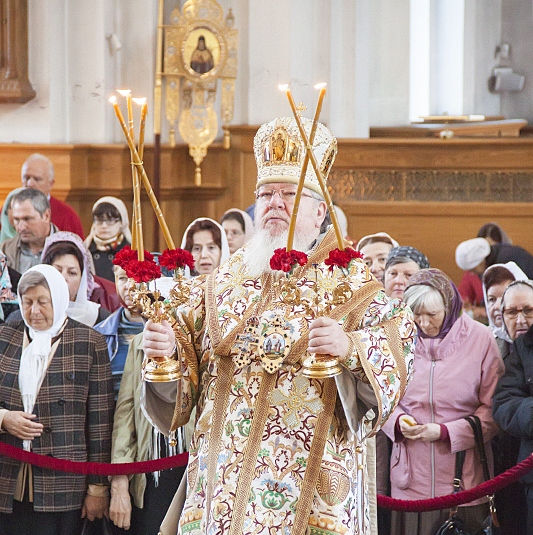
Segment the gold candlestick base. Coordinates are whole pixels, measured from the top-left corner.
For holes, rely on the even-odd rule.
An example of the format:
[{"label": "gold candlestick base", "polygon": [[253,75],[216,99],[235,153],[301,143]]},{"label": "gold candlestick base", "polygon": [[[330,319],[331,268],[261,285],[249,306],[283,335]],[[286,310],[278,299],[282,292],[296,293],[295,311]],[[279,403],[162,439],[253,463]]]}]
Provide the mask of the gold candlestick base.
[{"label": "gold candlestick base", "polygon": [[321,379],[333,377],[342,373],[342,367],[339,363],[338,358],[330,355],[313,355],[308,353],[306,358],[302,362],[303,367],[302,372],[305,377],[316,379]]},{"label": "gold candlestick base", "polygon": [[180,362],[171,357],[164,357],[161,359],[156,360],[152,359],[147,359],[143,364],[142,375],[144,380],[148,382],[170,382],[175,381],[183,377],[180,366]]}]

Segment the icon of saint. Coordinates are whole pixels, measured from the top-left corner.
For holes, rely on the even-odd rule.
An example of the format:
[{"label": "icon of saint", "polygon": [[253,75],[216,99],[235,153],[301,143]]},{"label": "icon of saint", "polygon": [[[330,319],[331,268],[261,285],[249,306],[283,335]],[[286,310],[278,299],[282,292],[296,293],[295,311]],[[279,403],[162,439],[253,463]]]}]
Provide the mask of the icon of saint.
[{"label": "icon of saint", "polygon": [[285,141],[282,136],[281,133],[278,133],[272,144],[273,148],[274,158],[275,161],[279,161],[283,160],[285,152]]},{"label": "icon of saint", "polygon": [[208,72],[214,68],[214,62],[212,54],[208,48],[206,47],[205,38],[203,35],[199,35],[197,46],[193,52],[191,56],[190,66],[192,70],[199,74],[203,74]]},{"label": "icon of saint", "polygon": [[290,145],[289,157],[289,161],[293,162],[297,162],[298,161],[299,149],[295,142],[291,142]]}]

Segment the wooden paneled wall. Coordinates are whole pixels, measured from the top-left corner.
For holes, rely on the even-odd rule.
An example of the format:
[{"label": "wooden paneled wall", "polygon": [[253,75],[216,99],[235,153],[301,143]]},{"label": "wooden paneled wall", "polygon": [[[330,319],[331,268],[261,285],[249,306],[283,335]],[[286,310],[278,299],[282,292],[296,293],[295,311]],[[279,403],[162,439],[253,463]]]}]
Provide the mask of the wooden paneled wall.
[{"label": "wooden paneled wall", "polygon": [[[458,282],[461,274],[454,261],[455,246],[461,241],[475,236],[480,226],[489,221],[496,221],[506,230],[515,243],[533,252],[533,139],[529,138],[470,139],[339,139],[339,152],[330,176],[330,188],[335,201],[348,215],[350,236],[355,240],[367,234],[379,231],[387,231],[402,244],[413,245],[426,253],[433,266],[441,268]],[[203,185],[194,187],[194,165],[185,146],[163,147],[161,163],[162,174],[160,202],[175,242],[179,245],[184,230],[194,217],[206,216],[218,219],[230,206],[244,208],[253,202],[256,168],[253,156],[253,137],[258,127],[247,126],[231,126],[232,144],[230,151],[217,144],[210,148],[203,165]],[[56,183],[53,194],[66,200],[79,211],[85,230],[89,230],[92,203],[103,195],[115,195],[130,203],[132,198],[129,152],[124,145],[11,145],[0,145],[0,163],[2,170],[0,185],[0,202],[12,188],[20,186],[20,167],[29,153],[40,152],[51,158],[56,168]],[[152,238],[153,220],[149,201],[143,196],[143,217],[146,245],[152,249],[157,248]],[[145,166],[148,176],[152,176],[153,156],[152,147],[146,147]],[[157,247],[164,247],[162,236]]]}]

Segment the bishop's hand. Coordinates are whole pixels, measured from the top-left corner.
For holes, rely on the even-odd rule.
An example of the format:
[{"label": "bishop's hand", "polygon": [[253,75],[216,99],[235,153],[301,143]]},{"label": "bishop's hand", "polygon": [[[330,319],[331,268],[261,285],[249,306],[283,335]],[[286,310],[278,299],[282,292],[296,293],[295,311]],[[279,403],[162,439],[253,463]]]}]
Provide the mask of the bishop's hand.
[{"label": "bishop's hand", "polygon": [[165,320],[159,323],[148,320],[143,331],[143,349],[146,357],[153,359],[168,357],[173,353],[176,345],[176,340],[174,332],[170,324]]},{"label": "bishop's hand", "polygon": [[308,352],[313,354],[324,355],[329,355],[343,358],[347,354],[349,346],[349,338],[338,323],[332,319],[327,317],[318,317],[310,324]]}]

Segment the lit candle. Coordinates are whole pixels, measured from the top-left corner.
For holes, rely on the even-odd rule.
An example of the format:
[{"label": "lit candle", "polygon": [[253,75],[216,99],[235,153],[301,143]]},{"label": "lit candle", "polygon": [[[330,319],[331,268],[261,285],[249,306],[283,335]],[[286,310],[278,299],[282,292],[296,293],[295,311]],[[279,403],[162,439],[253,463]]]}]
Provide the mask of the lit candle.
[{"label": "lit candle", "polygon": [[[133,162],[133,158],[131,158],[132,168],[132,179],[134,199],[132,219],[133,220],[132,231],[132,248],[138,251],[139,260],[143,260],[144,256],[144,249],[142,235],[139,235],[142,227],[138,226],[142,216],[139,214],[140,206],[140,185],[138,176]],[[129,132],[131,139],[135,140],[131,89],[120,89],[116,91],[122,96],[126,98]]]},{"label": "lit candle", "polygon": [[143,166],[142,161],[135,147],[133,139],[130,137],[128,129],[123,116],[116,100],[116,97],[112,96],[109,100],[113,105],[116,114],[131,152],[133,161],[138,167],[144,185],[163,232],[168,249],[174,249],[175,247],[174,243],[167,225],[160,208],[159,204],[151,187],[150,183]]},{"label": "lit candle", "polygon": [[[136,104],[141,105],[141,111],[139,135],[138,150],[139,158],[143,161],[144,147],[145,126],[147,111],[147,105],[146,98],[134,98],[133,100]],[[138,187],[138,208],[135,214],[139,222],[138,226],[139,230],[139,241],[140,247],[144,253],[144,248],[142,232],[142,223],[140,199],[140,182],[138,169],[135,169],[135,173],[136,187]]]},{"label": "lit candle", "polygon": [[[310,159],[321,188],[324,198],[328,207],[336,235],[338,245],[340,250],[344,250],[344,246],[343,239],[333,206],[330,195],[312,149],[313,138],[308,139],[288,85],[280,85],[279,89],[286,92],[287,97],[306,149],[306,157]],[[326,90],[326,84],[317,84],[315,88],[320,89],[318,102],[313,123],[312,132],[316,127]],[[291,223],[294,217],[294,223],[291,234],[291,224],[289,228],[288,246],[287,249],[292,246],[296,216],[296,202],[293,208],[293,215],[291,218]],[[302,166],[302,171],[298,188],[303,188],[306,167]]]},{"label": "lit candle", "polygon": [[145,127],[147,112],[147,99],[143,97],[144,98],[133,98],[133,100],[136,104],[141,106],[140,126],[139,133],[138,152],[141,159],[143,158],[144,147]]},{"label": "lit candle", "polygon": [[[132,168],[133,202],[132,225],[132,249],[137,251],[137,257],[139,261],[144,261],[144,247],[142,229],[142,221],[140,201],[140,183],[134,159],[132,150],[130,145],[130,153]],[[128,90],[118,90],[121,95],[126,96],[128,113],[129,127],[129,138],[133,140],[134,136],[133,121],[133,112],[131,102],[131,92]],[[115,97],[114,103],[115,111],[120,109]],[[122,116],[122,121],[124,120]]]},{"label": "lit candle", "polygon": [[132,101],[131,90],[127,89],[122,90],[116,90],[120,95],[126,97],[128,120],[130,137],[134,140],[134,125],[133,114]]}]

